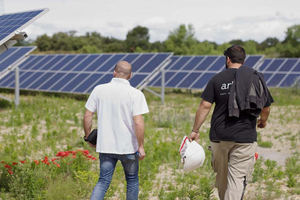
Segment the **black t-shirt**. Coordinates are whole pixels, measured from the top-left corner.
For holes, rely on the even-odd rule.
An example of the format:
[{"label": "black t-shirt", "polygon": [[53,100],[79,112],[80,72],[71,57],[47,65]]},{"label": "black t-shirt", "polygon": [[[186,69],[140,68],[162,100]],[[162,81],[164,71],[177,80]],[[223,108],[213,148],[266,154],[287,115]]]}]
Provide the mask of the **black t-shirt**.
[{"label": "black t-shirt", "polygon": [[[237,69],[230,68],[221,72],[216,75],[210,80],[201,96],[205,101],[212,103],[216,103],[212,117],[211,123],[210,136],[210,141],[231,141],[243,143],[249,143],[253,142],[257,140],[256,124],[257,118],[245,113],[241,112],[239,118],[233,117],[228,117],[228,102],[230,87],[233,83],[235,75]],[[268,100],[265,106],[270,106],[272,100]]]}]

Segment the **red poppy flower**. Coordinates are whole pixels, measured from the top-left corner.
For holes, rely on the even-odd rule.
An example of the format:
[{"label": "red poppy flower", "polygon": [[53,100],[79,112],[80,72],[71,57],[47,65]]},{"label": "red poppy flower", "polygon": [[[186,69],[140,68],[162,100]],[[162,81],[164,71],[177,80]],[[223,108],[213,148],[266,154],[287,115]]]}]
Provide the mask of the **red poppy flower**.
[{"label": "red poppy flower", "polygon": [[13,162],[12,165],[17,165],[18,163],[17,162]]},{"label": "red poppy flower", "polygon": [[11,176],[13,173],[13,171],[9,169],[8,168],[8,172]]},{"label": "red poppy flower", "polygon": [[7,163],[4,167],[8,169],[12,169],[13,168],[9,165]]},{"label": "red poppy flower", "polygon": [[27,161],[25,160],[21,161],[19,161],[23,164]]},{"label": "red poppy flower", "polygon": [[255,160],[259,159],[258,158],[258,153],[256,151],[255,156]]},{"label": "red poppy flower", "polygon": [[38,165],[39,163],[39,161],[38,160],[34,160],[35,164]]}]

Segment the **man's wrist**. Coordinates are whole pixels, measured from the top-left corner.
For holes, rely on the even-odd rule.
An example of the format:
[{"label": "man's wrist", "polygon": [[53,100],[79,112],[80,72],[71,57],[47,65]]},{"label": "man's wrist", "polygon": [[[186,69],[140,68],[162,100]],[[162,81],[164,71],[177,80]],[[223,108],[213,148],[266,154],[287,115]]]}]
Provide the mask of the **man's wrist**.
[{"label": "man's wrist", "polygon": [[83,137],[84,141],[86,141],[87,143],[88,139],[87,141],[87,136],[85,134]]},{"label": "man's wrist", "polygon": [[199,133],[199,130],[192,129],[192,132]]}]

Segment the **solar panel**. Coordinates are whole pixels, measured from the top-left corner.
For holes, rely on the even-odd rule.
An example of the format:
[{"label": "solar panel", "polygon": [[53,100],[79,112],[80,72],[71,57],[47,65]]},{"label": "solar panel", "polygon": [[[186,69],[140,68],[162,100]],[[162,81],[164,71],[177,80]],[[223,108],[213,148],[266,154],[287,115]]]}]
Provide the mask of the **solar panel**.
[{"label": "solar panel", "polygon": [[[206,85],[211,77],[225,69],[225,56],[172,56],[171,61],[165,69],[165,87],[170,88],[200,89],[203,89]],[[247,56],[244,64],[250,67],[256,68],[258,64],[262,61],[263,56],[255,55],[253,56]],[[161,87],[161,78],[162,77],[158,76],[152,80],[149,84],[149,86],[156,87]]]},{"label": "solar panel", "polygon": [[300,59],[298,58],[267,58],[258,69],[258,71],[262,72],[268,87],[292,87],[295,82],[300,76]]},{"label": "solar panel", "polygon": [[9,40],[14,36],[16,31],[20,31],[22,30],[42,15],[48,11],[48,9],[38,9],[40,10],[35,10],[31,11],[14,13],[10,14],[5,14],[0,16],[0,45],[4,44],[5,42]]},{"label": "solar panel", "polygon": [[[96,85],[110,82],[113,77],[113,71],[116,63],[121,60],[129,61],[132,65],[133,73],[133,77],[129,80],[132,86],[142,89],[150,78],[160,70],[170,58],[173,54],[169,53],[139,53],[129,54],[122,53],[118,54],[63,54],[41,55],[32,55],[24,62],[19,65],[20,71],[20,89],[54,92],[75,93],[86,94],[91,92]],[[4,80],[0,81],[0,87],[9,88],[14,88],[14,79],[12,74],[8,74]]]},{"label": "solar panel", "polygon": [[34,50],[37,47],[30,46],[28,47],[14,47],[10,48],[6,51],[1,54],[0,55],[0,79],[5,76],[8,72],[10,70],[18,63],[24,59],[24,57]]}]

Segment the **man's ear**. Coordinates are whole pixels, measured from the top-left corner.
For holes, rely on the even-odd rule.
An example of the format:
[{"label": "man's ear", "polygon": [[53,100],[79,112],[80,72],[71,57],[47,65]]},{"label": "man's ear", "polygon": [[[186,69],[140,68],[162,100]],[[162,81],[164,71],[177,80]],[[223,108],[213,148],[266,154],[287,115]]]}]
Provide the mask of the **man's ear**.
[{"label": "man's ear", "polygon": [[116,77],[116,73],[117,74],[115,70],[114,69],[113,76],[114,77]]},{"label": "man's ear", "polygon": [[231,61],[229,57],[227,55],[226,60],[227,64],[231,63]]},{"label": "man's ear", "polygon": [[133,74],[132,72],[131,72],[128,78],[128,80],[131,79],[131,78]]}]

